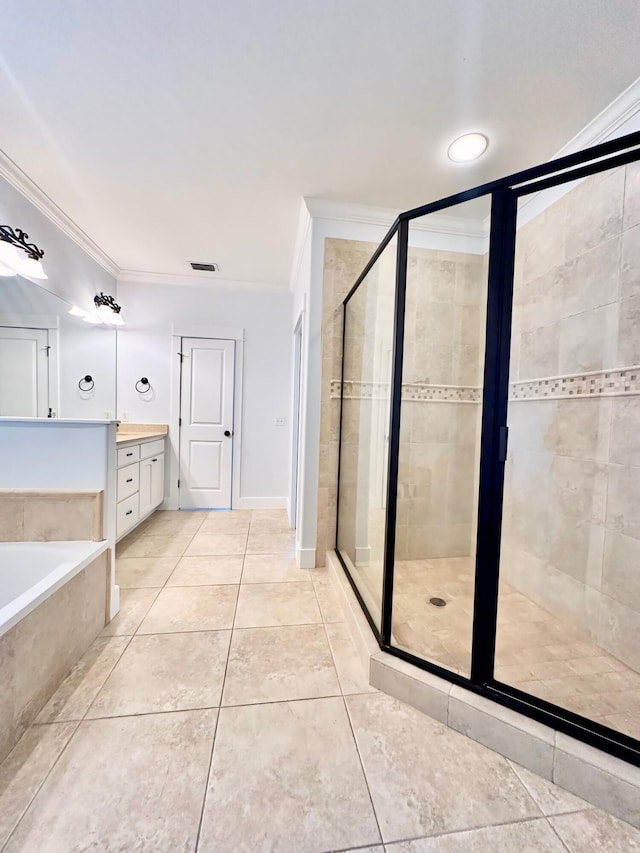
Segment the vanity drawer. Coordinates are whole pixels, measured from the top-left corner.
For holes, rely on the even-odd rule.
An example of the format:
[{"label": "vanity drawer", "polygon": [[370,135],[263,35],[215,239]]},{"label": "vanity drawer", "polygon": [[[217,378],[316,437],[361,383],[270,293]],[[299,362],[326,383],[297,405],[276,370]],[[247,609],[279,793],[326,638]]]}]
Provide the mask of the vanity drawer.
[{"label": "vanity drawer", "polygon": [[137,491],[136,493],[118,503],[116,510],[116,536],[120,537],[131,527],[137,522],[139,517],[138,496]]},{"label": "vanity drawer", "polygon": [[164,453],[165,443],[165,439],[160,439],[145,443],[140,445],[140,458],[144,459]]},{"label": "vanity drawer", "polygon": [[140,468],[139,463],[135,463],[118,469],[117,474],[117,501],[119,502],[139,491],[139,486]]},{"label": "vanity drawer", "polygon": [[140,445],[133,445],[117,449],[117,464],[119,468],[122,466],[127,465],[140,459]]}]

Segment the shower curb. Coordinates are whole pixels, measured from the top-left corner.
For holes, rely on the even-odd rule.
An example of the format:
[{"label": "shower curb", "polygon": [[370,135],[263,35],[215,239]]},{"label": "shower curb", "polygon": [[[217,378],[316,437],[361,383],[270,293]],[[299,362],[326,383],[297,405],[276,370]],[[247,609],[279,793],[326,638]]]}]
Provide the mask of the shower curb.
[{"label": "shower curb", "polygon": [[326,568],[337,595],[353,640],[370,685],[402,701],[423,713],[489,748],[590,803],[640,829],[640,768],[621,760],[503,706],[381,651],[363,612],[335,554],[327,551]]}]

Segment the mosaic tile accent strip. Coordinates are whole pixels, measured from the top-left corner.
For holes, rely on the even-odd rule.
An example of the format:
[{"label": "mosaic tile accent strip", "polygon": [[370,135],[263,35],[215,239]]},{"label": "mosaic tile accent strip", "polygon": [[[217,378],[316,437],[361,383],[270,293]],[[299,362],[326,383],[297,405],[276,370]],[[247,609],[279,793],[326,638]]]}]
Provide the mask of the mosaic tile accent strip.
[{"label": "mosaic tile accent strip", "polygon": [[510,385],[510,400],[517,401],[524,400],[547,399],[591,398],[601,396],[620,396],[640,394],[640,365],[580,374],[569,375],[517,382]]},{"label": "mosaic tile accent strip", "polygon": [[[414,383],[402,385],[402,400],[413,401],[480,403],[482,398],[482,389],[477,387],[434,385]],[[389,383],[374,383],[346,381],[344,397],[348,399],[372,399],[383,400],[388,398],[390,388]],[[330,395],[332,399],[340,399],[341,389],[341,380],[332,380],[330,386]]]},{"label": "mosaic tile accent strip", "polygon": [[[526,401],[542,399],[566,399],[640,395],[640,365],[579,374],[575,374],[521,381],[510,384],[509,401]],[[482,388],[469,386],[453,386],[414,383],[402,385],[402,400],[411,401],[482,403]],[[389,383],[383,383],[346,381],[345,386],[345,399],[387,399],[389,395]],[[332,380],[330,384],[330,398],[340,399],[341,380]]]}]

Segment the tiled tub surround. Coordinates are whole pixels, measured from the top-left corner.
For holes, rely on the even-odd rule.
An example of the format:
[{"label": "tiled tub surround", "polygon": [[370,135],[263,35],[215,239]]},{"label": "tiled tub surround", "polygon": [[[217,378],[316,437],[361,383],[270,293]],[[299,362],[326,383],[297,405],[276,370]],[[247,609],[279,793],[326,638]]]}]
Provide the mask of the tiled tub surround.
[{"label": "tiled tub surround", "polygon": [[[10,601],[2,599],[0,633],[0,760],[8,754],[66,676],[104,627],[108,584],[108,558],[105,543],[0,543],[0,595],[11,587]],[[24,579],[23,588],[16,588],[16,571]],[[23,560],[24,549],[30,550],[30,563]]]},{"label": "tiled tub surround", "polygon": [[57,541],[90,540],[99,541],[103,539],[103,515],[104,493],[100,491],[31,490],[0,490],[0,542],[34,541]]},{"label": "tiled tub surround", "polygon": [[[225,513],[159,513],[119,547],[118,582],[123,589],[122,612],[92,646],[0,769],[0,847],[6,852],[80,850],[90,846],[107,851],[143,849],[159,853],[264,850],[324,853],[357,849],[369,853],[416,853],[439,850],[485,853],[517,849],[555,853],[640,851],[640,835],[635,829],[522,767],[516,756],[507,759],[453,730],[456,714],[447,726],[369,686],[327,569],[297,570],[284,510]],[[582,765],[570,745],[556,772],[576,776]],[[456,702],[446,693],[445,707]]]}]

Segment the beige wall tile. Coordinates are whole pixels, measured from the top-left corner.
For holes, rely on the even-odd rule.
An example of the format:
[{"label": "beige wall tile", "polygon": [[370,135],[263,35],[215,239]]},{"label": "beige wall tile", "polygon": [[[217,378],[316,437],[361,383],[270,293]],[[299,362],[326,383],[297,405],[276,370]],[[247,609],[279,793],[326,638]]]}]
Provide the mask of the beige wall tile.
[{"label": "beige wall tile", "polygon": [[545,447],[555,453],[587,460],[599,460],[606,461],[608,457],[612,404],[613,400],[609,399],[589,400],[557,400],[554,419],[545,435]]},{"label": "beige wall tile", "polygon": [[0,494],[0,541],[24,541],[24,502],[23,498],[9,495],[4,495]]},{"label": "beige wall tile", "polygon": [[640,646],[637,641],[640,634],[640,612],[607,596],[603,595],[600,602],[599,615],[597,626],[597,641],[600,646],[636,671],[640,673]]},{"label": "beige wall tile", "polygon": [[103,538],[102,528],[103,520],[103,493],[42,492],[32,491],[16,493],[0,493],[0,541],[49,541],[72,540],[99,540]]},{"label": "beige wall tile", "polygon": [[606,522],[607,528],[620,533],[640,539],[640,517],[637,510],[640,505],[640,478],[636,469],[612,463],[609,467],[609,478]]},{"label": "beige wall tile", "polygon": [[617,235],[571,260],[565,265],[562,280],[562,300],[560,308],[563,317],[573,316],[615,302],[618,297],[618,282],[621,246],[621,238]]},{"label": "beige wall tile", "polygon": [[525,280],[529,281],[545,274],[555,267],[563,264],[566,258],[565,244],[566,240],[567,205],[565,199],[561,199],[559,203],[548,208],[539,218],[543,228],[536,227],[537,223],[529,223],[519,234],[523,256],[523,276]]},{"label": "beige wall tile", "polygon": [[567,202],[567,233],[566,248],[568,257],[575,257],[619,234],[622,229],[622,211],[624,195],[625,174],[623,169],[616,169],[588,178],[580,184],[562,200]]},{"label": "beige wall tile", "polygon": [[559,352],[558,373],[562,375],[602,370],[617,365],[617,342],[618,306],[615,302],[609,305],[588,310],[580,314],[564,318],[559,325]]},{"label": "beige wall tile", "polygon": [[623,225],[624,229],[628,229],[636,225],[640,224],[640,161],[626,165],[624,209],[624,216]]},{"label": "beige wall tile", "polygon": [[640,573],[637,569],[640,565],[640,540],[607,530],[605,537],[604,560],[602,576],[602,593],[633,609],[640,612]]},{"label": "beige wall tile", "polygon": [[636,365],[640,363],[640,337],[637,333],[640,322],[640,296],[633,296],[621,300],[619,307],[618,350],[618,365]]},{"label": "beige wall tile", "polygon": [[[620,299],[640,295],[640,225],[636,225],[622,234],[622,243],[620,267]],[[638,207],[640,210],[640,192],[638,198]]]},{"label": "beige wall tile", "polygon": [[521,337],[519,367],[519,378],[523,380],[541,377],[559,375],[559,346],[560,334],[558,322],[549,325],[537,328],[530,332],[523,332]]},{"label": "beige wall tile", "polygon": [[640,399],[636,396],[631,397],[620,397],[612,400],[612,415],[610,461],[626,465],[640,466]]}]

